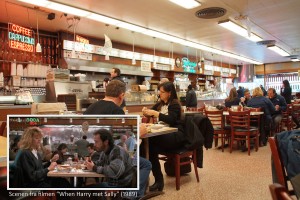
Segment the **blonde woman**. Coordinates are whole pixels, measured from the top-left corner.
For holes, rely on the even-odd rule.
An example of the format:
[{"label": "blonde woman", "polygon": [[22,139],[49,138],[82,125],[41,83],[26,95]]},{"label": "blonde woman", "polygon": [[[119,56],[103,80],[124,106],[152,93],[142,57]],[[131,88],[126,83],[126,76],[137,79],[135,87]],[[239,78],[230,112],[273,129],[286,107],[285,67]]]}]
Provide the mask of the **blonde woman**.
[{"label": "blonde woman", "polygon": [[[261,145],[266,145],[268,132],[270,132],[270,125],[272,122],[272,115],[275,111],[275,108],[273,104],[270,100],[270,99],[263,96],[263,92],[260,87],[257,87],[253,90],[252,97],[247,104],[248,107],[259,108],[263,108],[261,109],[265,112],[264,113],[265,120],[261,120],[261,128],[260,141]],[[263,123],[265,123],[266,126],[265,127]]]},{"label": "blonde woman", "polygon": [[20,141],[20,147],[21,153],[19,158],[16,162],[17,169],[16,172],[20,174],[14,174],[14,179],[19,179],[14,181],[15,183],[18,182],[18,187],[39,188],[43,188],[52,187],[49,180],[47,178],[47,174],[49,171],[54,169],[57,164],[56,162],[52,162],[48,168],[44,168],[41,156],[38,152],[39,147],[40,149],[43,134],[41,130],[37,127],[28,127],[24,132]]}]

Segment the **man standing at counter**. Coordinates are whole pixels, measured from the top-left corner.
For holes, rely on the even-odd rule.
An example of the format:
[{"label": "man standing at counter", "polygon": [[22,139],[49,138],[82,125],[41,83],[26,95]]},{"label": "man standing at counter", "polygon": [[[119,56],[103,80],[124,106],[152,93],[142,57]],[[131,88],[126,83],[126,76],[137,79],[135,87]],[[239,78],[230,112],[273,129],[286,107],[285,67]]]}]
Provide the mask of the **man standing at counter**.
[{"label": "man standing at counter", "polygon": [[107,86],[105,94],[105,98],[94,103],[90,105],[87,109],[83,114],[97,115],[100,114],[116,114],[116,115],[120,114],[124,114],[124,112],[120,107],[123,101],[124,100],[126,87],[124,83],[118,80],[111,80]]},{"label": "man standing at counter", "polygon": [[193,89],[192,85],[189,85],[188,88],[188,90],[186,94],[186,107],[197,107],[197,97],[195,91]]},{"label": "man standing at counter", "polygon": [[[120,74],[121,76],[121,72],[119,68],[112,68],[110,73],[111,75],[111,80],[118,80],[125,84],[125,88],[126,86],[126,85],[124,81],[121,77]],[[126,104],[124,99],[122,103],[120,106],[124,111],[125,113],[126,107],[125,109]]]}]

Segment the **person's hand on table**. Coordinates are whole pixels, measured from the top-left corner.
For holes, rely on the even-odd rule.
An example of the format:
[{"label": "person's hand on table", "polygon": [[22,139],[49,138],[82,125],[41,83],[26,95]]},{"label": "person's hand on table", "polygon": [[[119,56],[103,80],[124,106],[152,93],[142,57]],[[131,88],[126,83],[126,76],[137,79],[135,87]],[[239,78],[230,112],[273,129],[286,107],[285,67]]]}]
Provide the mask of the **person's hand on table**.
[{"label": "person's hand on table", "polygon": [[159,117],[159,112],[154,110],[149,109],[145,109],[144,111],[143,109],[143,114],[144,116],[148,116]]},{"label": "person's hand on table", "polygon": [[88,170],[92,170],[94,166],[94,163],[92,162],[86,161],[85,164]]},{"label": "person's hand on table", "polygon": [[50,166],[48,168],[49,172],[50,171],[54,170],[57,165],[57,163],[55,162],[51,162]]}]

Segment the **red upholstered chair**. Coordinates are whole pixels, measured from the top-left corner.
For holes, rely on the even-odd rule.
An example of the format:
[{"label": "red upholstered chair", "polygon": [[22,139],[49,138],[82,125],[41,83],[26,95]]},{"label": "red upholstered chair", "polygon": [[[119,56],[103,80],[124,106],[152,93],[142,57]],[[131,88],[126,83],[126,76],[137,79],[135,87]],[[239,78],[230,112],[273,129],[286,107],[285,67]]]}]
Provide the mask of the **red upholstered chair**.
[{"label": "red upholstered chair", "polygon": [[223,110],[217,111],[213,111],[205,110],[205,115],[208,117],[212,124],[214,128],[214,134],[215,148],[218,144],[218,140],[221,139],[221,145],[222,153],[224,150],[224,146],[226,139],[229,143],[230,137],[230,129],[225,129],[225,118],[223,114]]},{"label": "red upholstered chair", "polygon": [[247,143],[248,149],[248,155],[250,155],[250,140],[255,140],[255,147],[256,151],[258,150],[259,142],[259,132],[258,128],[250,126],[250,110],[242,111],[233,111],[229,110],[230,121],[231,129],[231,138],[230,149],[230,153],[232,153],[233,142],[236,141],[244,141]]}]

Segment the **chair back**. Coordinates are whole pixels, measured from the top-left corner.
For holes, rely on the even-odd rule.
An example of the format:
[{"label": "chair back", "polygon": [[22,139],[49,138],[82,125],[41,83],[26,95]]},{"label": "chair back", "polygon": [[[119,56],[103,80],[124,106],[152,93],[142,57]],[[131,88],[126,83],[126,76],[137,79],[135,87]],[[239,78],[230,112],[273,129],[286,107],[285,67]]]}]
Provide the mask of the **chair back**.
[{"label": "chair back", "polygon": [[271,194],[273,200],[293,200],[289,194],[285,187],[279,184],[275,183],[276,184],[269,185],[269,187]]},{"label": "chair back", "polygon": [[229,108],[229,112],[230,120],[231,130],[234,131],[234,129],[241,129],[250,130],[250,110],[242,111],[233,111],[230,109]]},{"label": "chair back", "polygon": [[292,123],[293,125],[291,113],[292,113],[292,106],[291,104],[287,104],[287,108],[286,111],[282,111],[282,119],[281,121],[284,126],[286,126],[287,130],[291,130],[292,128]]},{"label": "chair back", "polygon": [[270,137],[268,140],[270,145],[271,152],[274,164],[275,170],[276,175],[278,180],[278,183],[285,187],[287,189],[288,189],[287,184],[287,177],[282,160],[278,147],[278,143],[276,139],[274,137]]},{"label": "chair back", "polygon": [[[258,125],[259,128],[261,116],[259,115],[250,115],[250,122],[251,126],[253,124]],[[250,113],[253,112],[261,112],[262,110],[262,108],[250,108]]]},{"label": "chair back", "polygon": [[4,134],[7,123],[4,121],[1,123],[0,130],[0,136],[4,136],[6,134]]},{"label": "chair back", "polygon": [[218,127],[219,128],[222,130],[224,129],[224,119],[223,112],[222,110],[218,111],[213,111],[205,110],[205,115],[208,117],[211,122],[214,128]]}]

